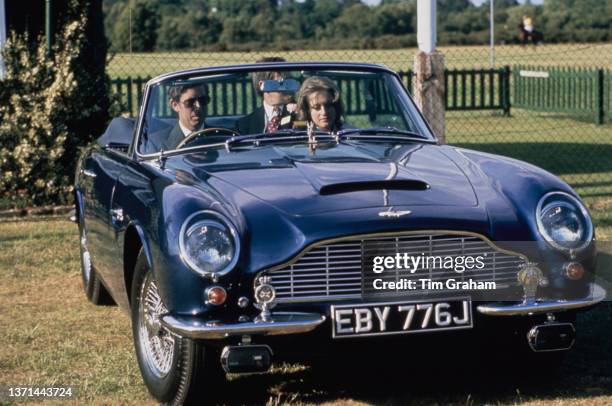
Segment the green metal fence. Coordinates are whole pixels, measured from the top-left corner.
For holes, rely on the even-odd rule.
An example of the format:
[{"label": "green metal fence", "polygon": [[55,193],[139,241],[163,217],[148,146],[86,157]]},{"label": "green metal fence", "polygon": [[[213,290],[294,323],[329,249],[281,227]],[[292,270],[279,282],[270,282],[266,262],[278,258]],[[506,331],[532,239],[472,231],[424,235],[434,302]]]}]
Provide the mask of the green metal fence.
[{"label": "green metal fence", "polygon": [[468,70],[464,69],[449,69],[445,71],[446,109],[450,111],[483,110],[502,110],[506,114],[510,114],[510,96],[509,87],[510,67],[504,67],[500,69],[472,69]]},{"label": "green metal fence", "polygon": [[142,99],[144,87],[147,81],[151,79],[150,77],[132,77],[112,79],[111,82],[111,92],[115,98],[120,102],[121,108],[121,112],[135,117],[138,113],[139,106]]},{"label": "green metal fence", "polygon": [[610,72],[603,69],[591,68],[545,67],[517,65],[512,68],[512,80],[513,84],[512,105],[516,107],[541,111],[588,115],[592,115],[598,124],[603,124],[606,117],[610,115]]},{"label": "green metal fence", "polygon": [[604,82],[603,91],[604,121],[608,121],[608,122],[612,121],[612,70],[604,70],[604,76],[603,80]]},{"label": "green metal fence", "polygon": [[[500,69],[449,69],[445,71],[445,87],[446,91],[445,108],[450,111],[501,110],[506,114],[510,114],[510,67],[504,67]],[[208,88],[212,99],[211,108],[211,114],[246,114],[256,107],[257,99],[251,91],[250,81],[235,82],[218,84],[216,89]],[[145,77],[128,77],[111,80],[112,91],[121,102],[123,112],[134,116],[138,114],[138,108],[142,98],[144,85],[151,78]],[[350,107],[354,97],[356,105],[363,104],[359,99],[359,84],[353,83],[344,83],[343,79],[338,79],[338,83],[346,99],[347,108],[352,111]],[[406,88],[412,93],[412,71],[400,71],[399,74]],[[240,105],[227,106],[228,92],[235,95],[229,100],[243,100]],[[374,86],[374,93],[378,87]]]}]

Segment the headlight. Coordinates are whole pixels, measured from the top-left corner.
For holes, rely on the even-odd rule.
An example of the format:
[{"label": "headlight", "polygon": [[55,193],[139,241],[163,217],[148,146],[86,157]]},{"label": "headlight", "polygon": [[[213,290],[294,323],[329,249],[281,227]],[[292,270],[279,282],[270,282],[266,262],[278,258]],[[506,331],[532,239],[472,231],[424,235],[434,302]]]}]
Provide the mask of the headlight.
[{"label": "headlight", "polygon": [[236,231],[229,221],[224,216],[212,211],[200,211],[187,218],[181,227],[179,243],[181,257],[190,268],[204,276],[210,277],[214,280],[232,270],[238,260],[239,248],[239,239]]},{"label": "headlight", "polygon": [[591,241],[593,237],[593,226],[588,212],[582,203],[574,197],[564,192],[552,192],[543,196],[540,200],[537,207],[536,212],[537,223],[539,231],[548,243],[558,249],[566,251],[576,251],[585,248]]}]

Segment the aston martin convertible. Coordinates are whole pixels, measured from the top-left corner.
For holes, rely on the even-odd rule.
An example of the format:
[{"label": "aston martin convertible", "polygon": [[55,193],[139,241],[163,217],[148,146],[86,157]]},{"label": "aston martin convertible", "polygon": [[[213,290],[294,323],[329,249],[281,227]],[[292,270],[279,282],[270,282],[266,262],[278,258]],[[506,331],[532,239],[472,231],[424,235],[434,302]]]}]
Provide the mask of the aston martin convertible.
[{"label": "aston martin convertible", "polygon": [[76,172],[75,193],[83,286],[89,300],[97,304],[114,303],[124,309],[131,319],[136,355],[145,384],[155,399],[174,404],[187,403],[216,391],[227,373],[259,373],[268,371],[277,355],[301,338],[310,344],[300,355],[306,360],[315,350],[358,342],[380,347],[399,342],[405,344],[426,335],[451,338],[463,332],[485,331],[492,320],[508,327],[495,333],[518,336],[517,345],[536,355],[570,350],[575,340],[575,314],[602,301],[606,293],[595,281],[595,231],[588,211],[578,195],[558,177],[523,161],[439,143],[395,72],[371,63],[302,63],[269,63],[184,70],[159,76],[147,82],[138,118],[114,118],[103,135],[81,155]]}]

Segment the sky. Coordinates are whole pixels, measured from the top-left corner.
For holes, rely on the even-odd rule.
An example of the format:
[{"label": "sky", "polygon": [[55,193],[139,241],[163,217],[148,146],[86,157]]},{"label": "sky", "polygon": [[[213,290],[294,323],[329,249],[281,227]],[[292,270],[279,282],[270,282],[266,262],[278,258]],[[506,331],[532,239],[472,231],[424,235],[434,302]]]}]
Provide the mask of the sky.
[{"label": "sky", "polygon": [[[363,0],[361,1],[369,5],[375,5],[379,4],[381,0]],[[482,4],[485,0],[469,0],[476,5],[478,5]],[[532,0],[532,4],[536,5],[543,4],[543,0]],[[525,0],[518,0],[520,4],[525,2]]]},{"label": "sky", "polygon": [[[533,0],[530,2],[534,5],[538,5],[543,4],[543,1],[545,0]],[[482,4],[485,0],[470,0],[473,4],[478,5]],[[525,0],[518,0],[519,3],[525,3]],[[495,3],[494,4],[495,6]]]}]

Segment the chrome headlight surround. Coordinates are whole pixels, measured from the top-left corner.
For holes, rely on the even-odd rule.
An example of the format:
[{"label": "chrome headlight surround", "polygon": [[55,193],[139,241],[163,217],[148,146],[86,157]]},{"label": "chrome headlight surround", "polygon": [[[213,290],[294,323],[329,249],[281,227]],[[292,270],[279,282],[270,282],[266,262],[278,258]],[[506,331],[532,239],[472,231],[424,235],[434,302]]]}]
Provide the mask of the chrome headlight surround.
[{"label": "chrome headlight surround", "polygon": [[[237,231],[230,221],[224,216],[219,213],[209,210],[203,210],[190,215],[183,223],[180,230],[179,242],[180,256],[183,261],[191,269],[202,276],[211,278],[213,281],[217,281],[219,277],[229,273],[235,266],[238,260],[240,251],[240,241]],[[228,240],[232,242],[234,247],[232,259],[218,269],[211,270],[203,269],[192,256],[188,253],[186,238],[191,231],[203,226],[208,227],[217,231],[221,231],[225,233]]]},{"label": "chrome headlight surround", "polygon": [[[575,197],[565,192],[555,191],[546,194],[540,198],[536,210],[536,216],[537,226],[540,233],[551,246],[559,250],[569,253],[582,250],[590,244],[593,238],[593,225],[589,214],[585,206]],[[563,210],[571,210],[576,217],[574,221],[578,220],[582,229],[580,237],[573,240],[562,241],[558,239],[554,240],[550,230],[545,223],[543,216],[549,213],[552,209]]]}]

